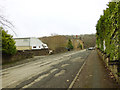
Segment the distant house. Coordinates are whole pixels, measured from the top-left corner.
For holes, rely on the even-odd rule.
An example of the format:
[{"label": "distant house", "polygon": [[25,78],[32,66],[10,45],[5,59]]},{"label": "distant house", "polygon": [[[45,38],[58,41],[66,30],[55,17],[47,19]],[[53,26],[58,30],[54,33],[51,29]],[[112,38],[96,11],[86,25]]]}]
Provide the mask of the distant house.
[{"label": "distant house", "polygon": [[84,42],[79,38],[73,38],[72,40],[71,38],[73,45],[74,49],[79,49],[81,44],[81,49],[84,49]]},{"label": "distant house", "polygon": [[29,37],[31,38],[14,38],[15,42],[16,42],[16,46],[17,50],[27,50],[40,49],[48,49],[48,48],[47,44],[45,44],[40,40],[39,39],[34,37]]}]

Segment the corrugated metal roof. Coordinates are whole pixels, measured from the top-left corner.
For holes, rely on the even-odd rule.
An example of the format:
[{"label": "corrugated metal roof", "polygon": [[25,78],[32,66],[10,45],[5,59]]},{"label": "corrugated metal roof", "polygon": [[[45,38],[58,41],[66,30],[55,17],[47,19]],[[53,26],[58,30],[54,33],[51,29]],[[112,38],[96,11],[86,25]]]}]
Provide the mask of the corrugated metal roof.
[{"label": "corrugated metal roof", "polygon": [[37,38],[33,37],[28,37],[26,38],[14,38],[14,39],[16,42],[16,46],[42,46],[40,45],[44,44],[42,41]]}]

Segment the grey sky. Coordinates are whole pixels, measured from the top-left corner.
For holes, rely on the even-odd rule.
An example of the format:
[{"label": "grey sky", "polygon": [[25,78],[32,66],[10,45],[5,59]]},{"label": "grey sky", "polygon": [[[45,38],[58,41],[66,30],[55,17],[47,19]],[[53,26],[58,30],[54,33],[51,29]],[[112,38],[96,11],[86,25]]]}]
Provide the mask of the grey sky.
[{"label": "grey sky", "polygon": [[[104,10],[107,6],[105,5],[110,1],[108,0],[5,0],[1,1],[5,4],[2,5],[5,5],[5,9],[4,7],[6,17],[14,24],[16,28],[15,31],[17,33],[18,37],[36,37],[47,36],[51,34],[52,33],[56,33],[62,35],[70,35],[89,34],[94,33],[96,32],[95,27],[97,21],[102,13],[103,13],[103,8]],[[10,34],[14,35],[14,37],[16,37],[11,30],[8,30]]]}]

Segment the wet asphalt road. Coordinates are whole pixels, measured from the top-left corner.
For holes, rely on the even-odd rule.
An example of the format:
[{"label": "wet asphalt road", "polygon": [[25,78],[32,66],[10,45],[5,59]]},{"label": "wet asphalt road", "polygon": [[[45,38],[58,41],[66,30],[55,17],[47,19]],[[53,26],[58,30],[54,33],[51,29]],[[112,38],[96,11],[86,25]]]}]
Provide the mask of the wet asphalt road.
[{"label": "wet asphalt road", "polygon": [[3,73],[2,78],[3,82],[2,87],[5,88],[68,88],[70,84],[75,77],[78,71],[84,62],[86,58],[87,58],[91,51],[82,50],[80,51],[74,51],[58,54],[47,56],[41,59],[31,62],[28,63],[24,65],[24,64],[21,66],[10,68],[3,70]]}]

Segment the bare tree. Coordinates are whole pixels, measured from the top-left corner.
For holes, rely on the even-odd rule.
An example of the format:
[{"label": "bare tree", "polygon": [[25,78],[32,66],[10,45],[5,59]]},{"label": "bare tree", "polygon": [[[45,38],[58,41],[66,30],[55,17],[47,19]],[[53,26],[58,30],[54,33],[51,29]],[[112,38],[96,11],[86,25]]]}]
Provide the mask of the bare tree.
[{"label": "bare tree", "polygon": [[4,28],[8,28],[13,31],[13,32],[17,37],[17,35],[13,29],[15,29],[14,25],[2,14],[4,14],[3,9],[4,11],[4,6],[3,8],[2,4],[0,4],[0,26],[2,26]]},{"label": "bare tree", "polygon": [[5,16],[0,15],[0,24],[4,27],[2,28],[6,28],[6,27],[11,29],[14,33],[16,35],[17,37],[17,35],[13,29],[14,27],[14,25],[4,17]]}]

